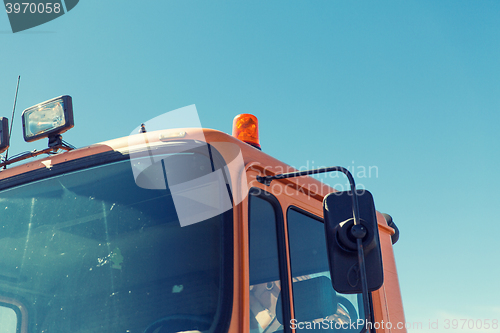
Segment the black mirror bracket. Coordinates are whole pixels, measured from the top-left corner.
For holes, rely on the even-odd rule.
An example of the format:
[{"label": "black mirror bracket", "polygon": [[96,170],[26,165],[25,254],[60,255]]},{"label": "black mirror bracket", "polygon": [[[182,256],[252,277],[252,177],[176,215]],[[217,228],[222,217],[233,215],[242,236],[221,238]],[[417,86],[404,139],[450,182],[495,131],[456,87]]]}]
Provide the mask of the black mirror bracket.
[{"label": "black mirror bracket", "polygon": [[351,193],[353,212],[354,225],[351,230],[351,234],[357,241],[357,247],[359,270],[359,277],[362,288],[362,293],[365,317],[363,328],[359,333],[365,333],[368,329],[368,323],[371,322],[371,313],[369,303],[370,301],[367,280],[364,252],[362,239],[366,234],[366,230],[361,224],[359,216],[359,208],[357,195],[355,195],[356,191],[355,181],[351,173],[346,168],[338,166],[331,167],[323,168],[280,174],[272,176],[256,176],[257,181],[267,186],[270,186],[272,180],[279,179],[283,179],[330,172],[341,172],[345,174],[349,181],[351,189]]}]

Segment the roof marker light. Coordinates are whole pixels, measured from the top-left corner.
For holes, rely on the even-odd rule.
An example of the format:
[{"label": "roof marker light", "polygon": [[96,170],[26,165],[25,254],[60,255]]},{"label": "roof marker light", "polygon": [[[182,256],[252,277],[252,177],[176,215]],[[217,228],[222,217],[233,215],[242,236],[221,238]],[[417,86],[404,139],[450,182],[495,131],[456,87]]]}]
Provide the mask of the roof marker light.
[{"label": "roof marker light", "polygon": [[249,114],[240,114],[235,117],[233,121],[232,136],[257,148],[260,150],[261,148],[259,141],[258,126],[258,122],[257,118],[253,115]]}]

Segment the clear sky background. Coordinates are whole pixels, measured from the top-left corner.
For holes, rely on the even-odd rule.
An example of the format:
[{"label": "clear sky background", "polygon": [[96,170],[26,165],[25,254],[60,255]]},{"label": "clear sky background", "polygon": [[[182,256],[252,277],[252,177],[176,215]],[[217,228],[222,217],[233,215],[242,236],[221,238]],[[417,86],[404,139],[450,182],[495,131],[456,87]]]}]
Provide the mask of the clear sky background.
[{"label": "clear sky background", "polygon": [[[127,135],[142,122],[164,113],[187,105],[196,104],[202,125],[230,133],[233,117],[240,113],[254,113],[259,119],[263,151],[296,167],[342,165],[354,169],[357,182],[373,192],[377,209],[392,215],[401,232],[400,241],[394,246],[407,322],[424,322],[424,332],[429,321],[439,320],[441,328],[445,319],[500,319],[499,171],[500,157],[500,1],[380,1],[376,2],[320,1],[152,1],[82,0],[72,11],[53,21],[24,32],[12,34],[6,13],[0,13],[0,116],[11,117],[17,77],[22,75],[9,155],[46,147],[45,140],[27,144],[22,139],[21,111],[35,104],[66,93],[73,97],[76,127],[64,135],[65,140],[78,147]],[[332,185],[345,183],[341,178],[321,178]],[[357,173],[372,166],[372,174]],[[455,330],[452,332],[473,332],[478,330]]]}]

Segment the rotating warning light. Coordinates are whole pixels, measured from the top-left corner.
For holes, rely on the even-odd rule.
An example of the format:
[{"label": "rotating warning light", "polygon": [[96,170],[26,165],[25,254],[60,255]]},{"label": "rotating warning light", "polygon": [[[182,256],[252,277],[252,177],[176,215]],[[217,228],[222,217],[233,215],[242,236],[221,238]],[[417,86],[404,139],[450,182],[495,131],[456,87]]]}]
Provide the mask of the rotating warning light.
[{"label": "rotating warning light", "polygon": [[52,99],[29,108],[23,111],[22,118],[24,140],[27,142],[38,140],[45,137],[54,137],[65,132],[74,126],[72,103],[72,98],[67,95]]},{"label": "rotating warning light", "polygon": [[257,148],[261,149],[259,141],[258,126],[258,122],[257,118],[253,115],[249,114],[240,114],[234,118],[233,123],[232,136]]}]

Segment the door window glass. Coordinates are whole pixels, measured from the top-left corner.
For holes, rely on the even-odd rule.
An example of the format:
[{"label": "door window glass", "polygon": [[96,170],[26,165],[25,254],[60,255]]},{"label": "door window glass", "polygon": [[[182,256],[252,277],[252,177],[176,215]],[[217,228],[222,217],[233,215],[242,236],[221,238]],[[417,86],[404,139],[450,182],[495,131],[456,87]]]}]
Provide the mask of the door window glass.
[{"label": "door window glass", "polygon": [[364,318],[362,311],[362,299],[358,294],[350,295],[340,294],[334,291],[331,281],[327,253],[326,241],[323,222],[306,214],[290,208],[287,214],[288,229],[291,263],[293,299],[296,323],[298,331],[311,332],[311,330],[325,332],[333,331],[338,332],[356,332],[361,330],[361,324],[358,330],[353,330],[351,323],[357,322],[358,318]]},{"label": "door window glass", "polygon": [[250,208],[249,215],[249,236],[250,287],[250,333],[270,333],[282,329],[279,318],[283,318],[282,307],[277,305],[281,287],[278,254],[278,248],[276,220],[276,213],[274,207],[270,202],[255,196],[250,196],[249,201]]}]

